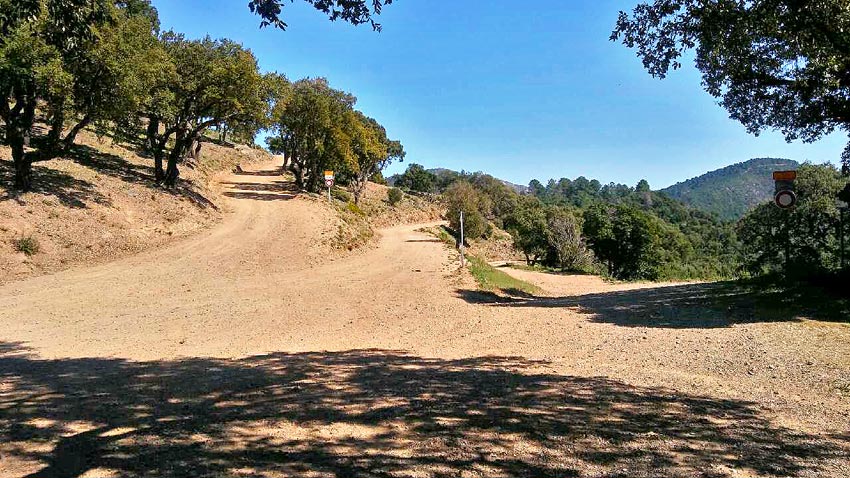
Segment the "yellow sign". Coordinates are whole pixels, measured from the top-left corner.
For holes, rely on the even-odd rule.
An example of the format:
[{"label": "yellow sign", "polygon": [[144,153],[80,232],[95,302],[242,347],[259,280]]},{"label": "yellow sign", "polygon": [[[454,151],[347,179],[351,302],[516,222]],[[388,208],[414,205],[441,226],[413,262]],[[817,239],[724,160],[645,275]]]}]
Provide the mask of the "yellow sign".
[{"label": "yellow sign", "polygon": [[334,171],[324,171],[324,178],[327,179],[334,179]]},{"label": "yellow sign", "polygon": [[773,174],[773,179],[776,181],[794,181],[797,177],[797,171],[775,171]]}]

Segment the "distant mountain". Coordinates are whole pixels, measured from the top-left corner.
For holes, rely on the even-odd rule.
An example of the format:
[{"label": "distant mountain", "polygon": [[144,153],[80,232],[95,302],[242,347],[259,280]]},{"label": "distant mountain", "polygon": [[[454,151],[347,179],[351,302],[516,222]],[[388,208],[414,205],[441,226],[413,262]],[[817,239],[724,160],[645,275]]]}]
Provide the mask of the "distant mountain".
[{"label": "distant mountain", "polygon": [[715,213],[724,220],[737,220],[753,207],[772,198],[774,190],[773,171],[799,168],[799,163],[793,160],[776,158],[758,158],[729,166],[671,186],[660,191],[696,209]]},{"label": "distant mountain", "polygon": [[[455,177],[461,174],[456,171],[444,168],[433,168],[426,170],[433,174],[438,178],[442,179],[448,177]],[[503,180],[496,178],[507,186],[513,189],[520,194],[526,194],[529,190],[528,186],[519,185]],[[395,182],[402,174],[396,174],[386,178],[388,185],[395,186]]]}]

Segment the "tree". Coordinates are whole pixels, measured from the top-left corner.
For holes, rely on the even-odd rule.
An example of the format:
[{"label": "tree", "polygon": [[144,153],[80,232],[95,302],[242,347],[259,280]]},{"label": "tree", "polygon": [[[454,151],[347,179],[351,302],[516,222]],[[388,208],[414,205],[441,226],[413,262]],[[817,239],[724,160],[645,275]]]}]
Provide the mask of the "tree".
[{"label": "tree", "polygon": [[32,163],[55,158],[61,151],[59,139],[64,125],[55,115],[47,136],[34,148],[27,151],[35,122],[37,106],[40,101],[47,101],[52,114],[64,108],[64,104],[57,106],[60,100],[71,94],[74,78],[69,66],[74,65],[81,56],[85,45],[92,37],[94,28],[108,21],[110,13],[110,4],[105,0],[0,0],[0,88],[0,116],[5,124],[5,140],[11,148],[15,172],[15,189],[26,191],[32,187]]},{"label": "tree", "polygon": [[[142,0],[127,3],[128,7],[113,13],[111,22],[94,29],[96,38],[87,42],[75,62],[67,68],[74,79],[68,96],[54,97],[52,107],[53,122],[57,125],[53,133],[59,133],[68,113],[75,118],[75,123],[63,140],[63,147],[66,151],[73,143],[78,133],[91,123],[107,128],[128,118],[137,115],[143,104],[150,100],[149,95],[161,74],[166,55],[155,34],[159,22],[155,10]],[[146,4],[151,10],[145,10]]]},{"label": "tree", "polygon": [[627,205],[620,205],[612,208],[602,205],[597,205],[585,212],[583,230],[590,247],[599,259],[607,264],[609,274],[620,279],[644,279],[655,280],[661,276],[663,260],[662,229],[660,222],[656,217]]},{"label": "tree", "polygon": [[568,209],[561,207],[550,207],[546,212],[546,238],[557,259],[557,265],[563,270],[581,270],[590,263],[590,258],[581,235],[581,230],[575,216]]},{"label": "tree", "polygon": [[519,198],[517,206],[508,217],[503,219],[505,229],[511,234],[516,248],[524,254],[527,264],[533,266],[546,255],[548,247],[547,234],[547,218],[545,209],[540,201],[535,197],[524,196]]},{"label": "tree", "polygon": [[[815,2],[792,0],[713,1],[696,0],[657,0],[652,3],[641,3],[629,14],[621,12],[611,39],[620,40],[628,47],[635,48],[645,67],[652,76],[663,78],[671,71],[681,67],[681,58],[687,51],[695,50],[695,64],[701,73],[706,91],[721,100],[722,106],[751,133],[756,134],[768,128],[780,130],[788,141],[799,140],[813,142],[837,129],[850,133],[850,21],[850,11],[846,0],[826,0]],[[850,172],[850,143],[842,156],[845,173]]]},{"label": "tree", "polygon": [[460,231],[460,216],[463,212],[465,238],[476,239],[485,235],[489,227],[489,221],[483,212],[491,208],[490,198],[480,193],[473,185],[465,181],[459,181],[454,183],[442,194],[447,204],[447,217],[451,227],[457,231]]},{"label": "tree", "polygon": [[350,184],[355,200],[355,204],[359,204],[362,193],[370,179],[396,160],[403,161],[405,154],[402,144],[398,141],[388,139],[385,128],[372,118],[367,117],[359,111],[355,111],[352,119],[354,123],[352,127],[354,131],[352,144],[355,158],[353,177]]},{"label": "tree", "polygon": [[387,190],[387,200],[391,206],[395,206],[400,203],[404,196],[403,192],[399,189],[394,187]]},{"label": "tree", "polygon": [[[151,96],[151,102],[145,106],[144,116],[148,117],[147,140],[149,149],[154,157],[156,179],[168,186],[174,186],[179,176],[178,164],[188,155],[192,147],[207,128],[227,122],[232,122],[264,110],[266,99],[262,76],[259,72],[256,59],[250,51],[229,40],[214,40],[208,37],[201,40],[188,40],[181,34],[167,32],[162,37],[162,43],[173,67],[161,78],[162,83],[153,88],[160,94]],[[167,152],[167,167],[164,173],[162,167]]]},{"label": "tree", "polygon": [[285,104],[275,109],[272,130],[274,134],[266,140],[273,152],[285,155],[290,162],[290,170],[294,173],[296,182],[299,187],[311,192],[318,192],[322,178],[322,172],[327,169],[343,171],[351,171],[355,169],[355,157],[352,146],[352,139],[355,134],[354,109],[356,99],[353,95],[331,88],[325,78],[299,80],[292,85],[291,96]]},{"label": "tree", "polygon": [[[370,23],[375,30],[381,30],[381,25],[375,22],[374,17],[381,14],[383,6],[391,4],[393,0],[305,0],[318,10],[328,15],[331,21],[342,20],[357,26],[364,23]],[[283,20],[281,15],[286,0],[250,0],[249,5],[250,10],[262,18],[261,26],[271,25],[285,30],[288,26]]]},{"label": "tree", "polygon": [[800,202],[791,210],[782,210],[772,203],[762,204],[746,215],[738,224],[738,232],[743,244],[744,266],[751,274],[758,275],[784,271],[797,277],[838,270],[840,257],[838,233],[840,218],[835,199],[846,183],[834,166],[805,164],[800,167],[795,187]]},{"label": "tree", "polygon": [[421,165],[414,163],[409,165],[405,172],[396,180],[395,185],[403,189],[418,192],[433,192],[437,178],[434,174],[428,171]]}]

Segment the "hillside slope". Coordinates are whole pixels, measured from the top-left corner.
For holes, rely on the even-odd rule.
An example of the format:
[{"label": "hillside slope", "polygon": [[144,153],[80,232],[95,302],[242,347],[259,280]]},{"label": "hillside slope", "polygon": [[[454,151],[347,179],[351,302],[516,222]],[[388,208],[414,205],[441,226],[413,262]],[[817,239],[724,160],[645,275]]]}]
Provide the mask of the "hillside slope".
[{"label": "hillside slope", "polygon": [[[61,270],[76,265],[102,262],[157,247],[207,228],[221,218],[221,192],[215,178],[220,171],[232,169],[238,163],[246,164],[269,159],[268,153],[243,146],[227,147],[205,142],[200,162],[193,168],[186,165],[181,168],[181,180],[176,189],[167,190],[154,185],[152,160],[140,156],[133,150],[83,130],[77,139],[79,144],[68,156],[36,164],[34,190],[22,195],[11,188],[12,168],[10,148],[0,145],[0,283]],[[37,245],[37,251],[21,252],[20,240],[28,240]]]},{"label": "hillside slope", "polygon": [[715,213],[724,220],[737,220],[754,206],[770,199],[775,188],[771,173],[776,170],[795,169],[800,165],[796,161],[778,158],[756,158],[748,161],[732,165],[671,186],[660,191],[671,197],[703,211]]}]

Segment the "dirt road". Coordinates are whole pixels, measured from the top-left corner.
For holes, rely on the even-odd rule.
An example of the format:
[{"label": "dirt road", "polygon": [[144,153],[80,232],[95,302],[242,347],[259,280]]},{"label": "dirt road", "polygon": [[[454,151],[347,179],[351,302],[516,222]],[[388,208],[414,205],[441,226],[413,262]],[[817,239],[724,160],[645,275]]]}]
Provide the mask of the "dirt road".
[{"label": "dirt road", "polygon": [[233,211],[219,228],[160,250],[104,265],[11,283],[0,289],[0,477],[179,476],[351,476],[380,477],[531,476],[717,476],[850,476],[850,362],[850,329],[846,325],[804,320],[790,311],[763,315],[729,287],[697,284],[612,285],[595,278],[510,272],[545,288],[547,295],[507,300],[475,289],[443,244],[407,225],[385,229],[376,248],[336,257],[318,243],[336,232],[333,214],[316,201],[297,196],[287,184],[265,169],[223,179]]}]

